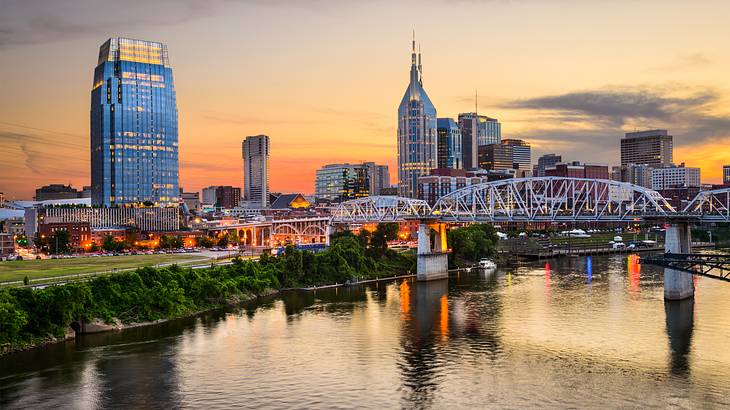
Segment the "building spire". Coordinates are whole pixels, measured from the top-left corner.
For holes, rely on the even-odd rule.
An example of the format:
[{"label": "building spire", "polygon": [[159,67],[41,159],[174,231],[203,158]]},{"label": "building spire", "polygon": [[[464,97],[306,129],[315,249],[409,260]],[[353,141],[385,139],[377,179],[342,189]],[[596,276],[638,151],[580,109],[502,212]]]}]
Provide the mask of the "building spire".
[{"label": "building spire", "polygon": [[413,29],[412,32],[412,52],[415,53],[415,43],[416,45],[415,38],[415,29]]},{"label": "building spire", "polygon": [[421,45],[419,42],[418,49],[418,68],[419,78],[419,82],[422,86],[422,79],[423,75],[421,61]]}]

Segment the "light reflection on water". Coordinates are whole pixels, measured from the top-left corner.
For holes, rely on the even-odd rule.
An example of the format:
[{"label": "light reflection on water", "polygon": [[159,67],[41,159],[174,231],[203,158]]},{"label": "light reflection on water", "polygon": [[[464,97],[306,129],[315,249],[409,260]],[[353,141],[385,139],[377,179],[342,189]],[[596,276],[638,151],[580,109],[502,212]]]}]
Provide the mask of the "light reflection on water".
[{"label": "light reflection on water", "polygon": [[698,280],[696,300],[664,303],[661,271],[630,256],[613,255],[561,259],[501,267],[495,272],[461,272],[446,281],[421,283],[408,280],[310,292],[292,292],[235,310],[217,312],[152,327],[80,338],[76,341],[0,358],[0,407],[122,408],[231,407],[261,408],[384,407],[430,408],[461,407],[686,407],[730,405],[730,354],[726,348],[730,334],[730,285],[705,278]]}]

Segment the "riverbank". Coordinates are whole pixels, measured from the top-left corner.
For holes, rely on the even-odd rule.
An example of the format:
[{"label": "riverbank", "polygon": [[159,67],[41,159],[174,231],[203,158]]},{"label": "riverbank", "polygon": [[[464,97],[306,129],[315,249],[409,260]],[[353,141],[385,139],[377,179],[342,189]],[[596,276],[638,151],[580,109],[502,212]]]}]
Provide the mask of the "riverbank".
[{"label": "riverbank", "polygon": [[[123,323],[117,318],[112,318],[111,323],[105,321],[99,318],[94,318],[90,322],[78,321],[72,322],[70,326],[66,328],[62,337],[58,337],[50,336],[44,339],[37,340],[24,344],[14,346],[0,345],[0,357],[6,355],[40,348],[55,344],[73,340],[83,335],[112,332],[119,332],[131,329],[154,326],[176,320],[192,318],[213,312],[226,308],[237,307],[280,294],[282,290],[274,289],[268,289],[260,294],[241,295],[228,299],[226,303],[204,309],[189,312],[178,316],[158,319],[150,321],[139,322]],[[79,330],[74,329],[77,325]]]}]

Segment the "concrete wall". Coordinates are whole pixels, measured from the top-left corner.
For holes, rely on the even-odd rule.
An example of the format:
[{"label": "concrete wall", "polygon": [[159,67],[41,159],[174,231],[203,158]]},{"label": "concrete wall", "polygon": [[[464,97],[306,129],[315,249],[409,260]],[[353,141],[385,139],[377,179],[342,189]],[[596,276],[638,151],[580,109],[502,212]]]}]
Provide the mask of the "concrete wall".
[{"label": "concrete wall", "polygon": [[[664,296],[666,300],[680,300],[693,297],[694,293],[694,284],[692,274],[672,269],[665,268],[664,277]],[[673,224],[666,230],[665,243],[665,252],[671,254],[676,254],[691,253],[691,231],[689,225],[685,224]]]},{"label": "concrete wall", "polygon": [[422,254],[417,255],[417,281],[425,281],[448,278],[448,254],[444,252],[432,252],[434,253]]}]

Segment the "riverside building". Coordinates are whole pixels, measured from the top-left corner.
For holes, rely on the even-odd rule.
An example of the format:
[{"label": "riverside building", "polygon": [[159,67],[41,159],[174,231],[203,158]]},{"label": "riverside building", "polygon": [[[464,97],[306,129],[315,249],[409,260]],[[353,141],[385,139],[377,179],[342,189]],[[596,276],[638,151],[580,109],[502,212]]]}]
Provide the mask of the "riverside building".
[{"label": "riverside building", "polygon": [[177,206],[179,202],[178,173],[178,116],[173,78],[166,45],[156,42],[114,37],[106,41],[100,48],[98,61],[94,74],[91,98],[91,193],[93,204],[106,206],[151,203],[161,206]]}]

